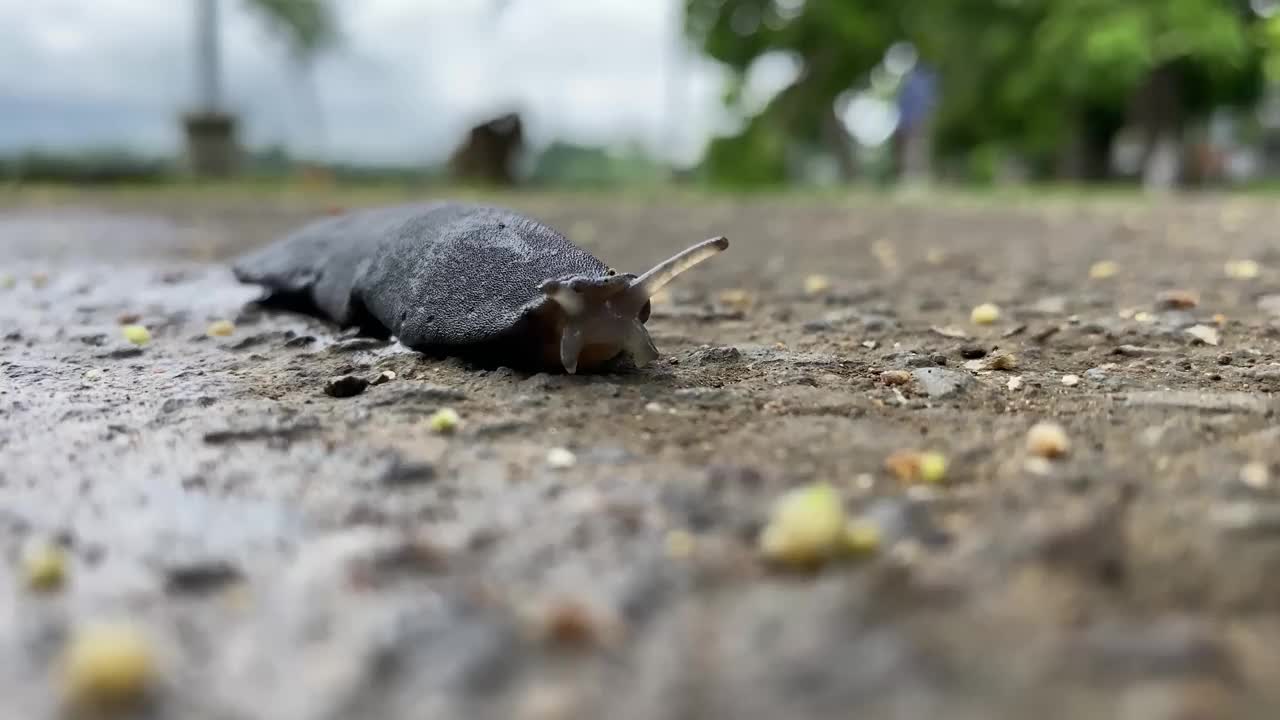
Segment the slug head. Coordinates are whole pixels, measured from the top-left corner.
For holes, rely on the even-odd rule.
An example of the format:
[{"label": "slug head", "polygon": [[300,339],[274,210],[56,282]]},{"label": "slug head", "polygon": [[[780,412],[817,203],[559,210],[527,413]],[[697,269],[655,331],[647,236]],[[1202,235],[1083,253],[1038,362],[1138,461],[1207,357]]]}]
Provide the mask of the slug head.
[{"label": "slug head", "polygon": [[624,351],[642,368],[660,355],[643,324],[648,318],[650,298],[680,274],[728,247],[728,240],[722,236],[699,243],[662,262],[639,277],[631,275],[613,275],[602,277],[573,276],[547,280],[538,288],[560,311],[556,325],[559,335],[555,349],[559,362],[572,375],[581,367],[587,369],[597,367]]}]

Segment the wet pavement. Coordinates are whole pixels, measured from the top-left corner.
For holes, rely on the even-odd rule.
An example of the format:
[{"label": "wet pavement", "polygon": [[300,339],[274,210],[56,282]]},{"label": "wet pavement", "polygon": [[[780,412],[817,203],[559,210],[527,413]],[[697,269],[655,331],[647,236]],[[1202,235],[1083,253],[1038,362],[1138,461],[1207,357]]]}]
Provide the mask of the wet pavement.
[{"label": "wet pavement", "polygon": [[[516,195],[498,200],[546,219],[616,268],[637,271],[702,237],[727,234],[733,247],[676,282],[647,325],[664,357],[646,370],[575,378],[476,368],[345,335],[319,321],[252,308],[256,290],[233,282],[226,261],[345,200],[83,194],[51,200],[16,194],[0,203],[0,543],[8,563],[0,581],[0,716],[32,719],[107,712],[98,695],[76,701],[66,656],[99,621],[126,622],[152,661],[123,717],[259,719],[474,717],[488,718],[1109,717],[1139,720],[1272,717],[1280,666],[1280,494],[1275,391],[1280,379],[1280,214],[1263,202],[1202,198],[1174,204],[1051,202],[1014,206],[905,202],[618,200]],[[765,562],[758,542],[777,496],[813,481],[834,484],[848,513],[878,528],[873,551],[801,573]],[[921,484],[885,460],[917,448],[946,457],[944,480]],[[1028,451],[1027,429],[1046,418],[1062,425],[1072,448],[1050,460]],[[32,547],[63,548],[58,587],[33,588]],[[325,387],[343,375],[375,382],[337,398]],[[436,433],[430,418],[449,407],[462,419],[455,433]],[[972,324],[970,309],[987,301],[1002,309],[993,325]],[[145,325],[152,337],[141,347],[125,339],[123,324]],[[209,335],[215,321],[232,321],[230,335]]]}]

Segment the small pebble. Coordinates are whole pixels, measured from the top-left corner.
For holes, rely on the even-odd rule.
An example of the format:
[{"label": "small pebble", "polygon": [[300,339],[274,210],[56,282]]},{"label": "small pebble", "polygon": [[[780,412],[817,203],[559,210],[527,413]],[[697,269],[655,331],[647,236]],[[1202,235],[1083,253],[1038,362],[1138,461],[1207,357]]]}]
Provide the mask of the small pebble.
[{"label": "small pebble", "polygon": [[696,547],[696,541],[693,535],[687,531],[681,530],[672,530],[667,533],[665,539],[665,548],[667,556],[676,559],[686,559],[692,555]]},{"label": "small pebble", "polygon": [[1220,342],[1220,335],[1217,329],[1206,325],[1196,325],[1185,330],[1186,333],[1202,343],[1213,346],[1218,346]]},{"label": "small pebble", "polygon": [[42,541],[28,548],[22,559],[23,571],[27,586],[34,590],[45,592],[57,590],[63,586],[66,575],[67,559],[65,549],[54,543]]},{"label": "small pebble", "polygon": [[1019,364],[1017,356],[1011,353],[998,353],[982,359],[971,360],[964,363],[964,367],[969,370],[976,371],[1012,370],[1017,368]]},{"label": "small pebble", "polygon": [[1264,490],[1270,485],[1269,470],[1265,463],[1255,461],[1248,463],[1241,467],[1239,476],[1241,483],[1255,490]]},{"label": "small pebble", "polygon": [[1172,290],[1159,293],[1156,299],[1156,308],[1163,310],[1188,310],[1197,307],[1199,303],[1199,299],[1196,294],[1186,290]]},{"label": "small pebble", "polygon": [[661,404],[655,401],[646,404],[644,409],[648,412],[653,413],[661,413],[666,411],[665,407]]},{"label": "small pebble", "polygon": [[985,360],[985,369],[998,370],[1011,370],[1016,368],[1019,364],[1017,356],[1011,353],[999,353],[990,357]]},{"label": "small pebble", "polygon": [[980,325],[989,325],[994,323],[1000,318],[1000,309],[996,305],[989,303],[984,303],[973,308],[970,318],[972,323]]},{"label": "small pebble", "polygon": [[370,380],[370,385],[381,385],[396,379],[397,375],[394,371],[388,370],[384,370]]},{"label": "small pebble", "polygon": [[879,377],[880,381],[885,384],[891,386],[908,384],[912,379],[912,375],[910,372],[901,370],[892,370],[882,372]]},{"label": "small pebble", "polygon": [[1031,474],[1042,476],[1051,475],[1053,467],[1051,462],[1046,458],[1037,456],[1028,457],[1023,468]]},{"label": "small pebble", "polygon": [[1061,377],[1061,382],[1064,386],[1073,387],[1079,384],[1081,379],[1078,375],[1072,374],[1068,374]]},{"label": "small pebble", "polygon": [[38,289],[46,287],[49,281],[49,277],[47,273],[43,272],[38,272],[33,274],[31,278],[32,286]]},{"label": "small pebble", "polygon": [[512,720],[573,720],[582,716],[581,708],[582,702],[578,691],[570,685],[554,685],[545,683],[531,685],[522,692]]},{"label": "small pebble", "polygon": [[101,378],[103,374],[102,370],[98,368],[91,368],[84,373],[83,377],[87,380],[96,380]]},{"label": "small pebble", "polygon": [[365,378],[353,375],[347,375],[331,378],[324,387],[325,395],[336,398],[349,398],[363,393],[367,388],[370,382]]},{"label": "small pebble", "polygon": [[231,321],[225,320],[218,320],[211,323],[206,330],[206,334],[212,337],[226,337],[232,335],[235,331],[235,325]]},{"label": "small pebble", "polygon": [[1028,450],[1032,455],[1047,458],[1055,458],[1060,457],[1068,453],[1070,449],[1070,443],[1065,431],[1059,424],[1051,422],[1041,422],[1032,426],[1027,435],[1026,441]]},{"label": "small pebble", "polygon": [[915,450],[899,450],[889,455],[885,461],[885,468],[903,484],[913,484],[919,482],[934,484],[942,482],[945,478],[947,467],[946,457],[938,452],[923,452]]},{"label": "small pebble", "polygon": [[547,465],[554,469],[566,469],[572,467],[576,464],[577,458],[575,454],[567,448],[560,447],[551,448],[547,453],[546,460]]},{"label": "small pebble", "polygon": [[784,494],[775,503],[769,523],[760,534],[759,545],[762,554],[768,559],[788,566],[803,567],[820,563],[832,556],[844,540],[846,520],[842,499],[834,487],[827,483],[816,483],[794,489]]},{"label": "small pebble", "polygon": [[442,408],[431,415],[428,421],[428,426],[431,431],[440,434],[449,434],[455,431],[460,426],[461,419],[458,413],[454,410],[450,408]]},{"label": "small pebble", "polygon": [[150,332],[145,326],[133,324],[123,326],[122,333],[127,340],[135,345],[141,346],[149,343],[152,337]]},{"label": "small pebble", "polygon": [[1119,266],[1116,262],[1109,260],[1095,262],[1090,268],[1089,273],[1089,278],[1097,280],[1110,278],[1116,275],[1119,270]]},{"label": "small pebble", "polygon": [[1006,386],[1009,391],[1017,391],[1021,389],[1023,385],[1023,380],[1021,376],[1015,376],[1008,381]]},{"label": "small pebble", "polygon": [[566,648],[579,649],[613,643],[623,630],[614,618],[582,602],[571,599],[564,599],[547,606],[535,620],[535,633],[548,643]]},{"label": "small pebble", "polygon": [[105,708],[141,700],[156,679],[152,646],[138,628],[128,623],[99,623],[79,629],[69,643],[63,668],[66,691],[73,702],[90,707]]}]

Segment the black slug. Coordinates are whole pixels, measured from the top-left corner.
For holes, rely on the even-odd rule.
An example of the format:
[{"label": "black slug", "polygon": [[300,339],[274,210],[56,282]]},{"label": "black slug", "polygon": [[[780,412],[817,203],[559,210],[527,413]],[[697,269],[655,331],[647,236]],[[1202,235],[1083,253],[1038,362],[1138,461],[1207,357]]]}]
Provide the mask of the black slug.
[{"label": "black slug", "polygon": [[495,207],[444,202],[369,209],[317,220],[234,262],[232,270],[240,282],[262,286],[266,291],[259,303],[324,318],[344,328],[358,327],[363,334],[399,340],[406,347],[425,354],[467,357],[487,364],[574,372],[597,369],[625,352],[640,367],[659,357],[645,326],[650,312],[650,297],[678,275],[729,246],[724,236],[703,241],[664,261],[642,275],[619,274],[545,224],[515,212]]}]

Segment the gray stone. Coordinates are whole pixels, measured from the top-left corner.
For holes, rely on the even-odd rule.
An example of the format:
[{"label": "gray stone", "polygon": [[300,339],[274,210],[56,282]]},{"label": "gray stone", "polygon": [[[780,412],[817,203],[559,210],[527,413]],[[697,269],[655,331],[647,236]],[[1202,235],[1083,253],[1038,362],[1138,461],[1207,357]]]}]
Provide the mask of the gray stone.
[{"label": "gray stone", "polygon": [[912,374],[919,388],[932,399],[943,399],[957,395],[968,389],[974,382],[973,376],[966,372],[936,367],[926,367],[913,370]]}]

